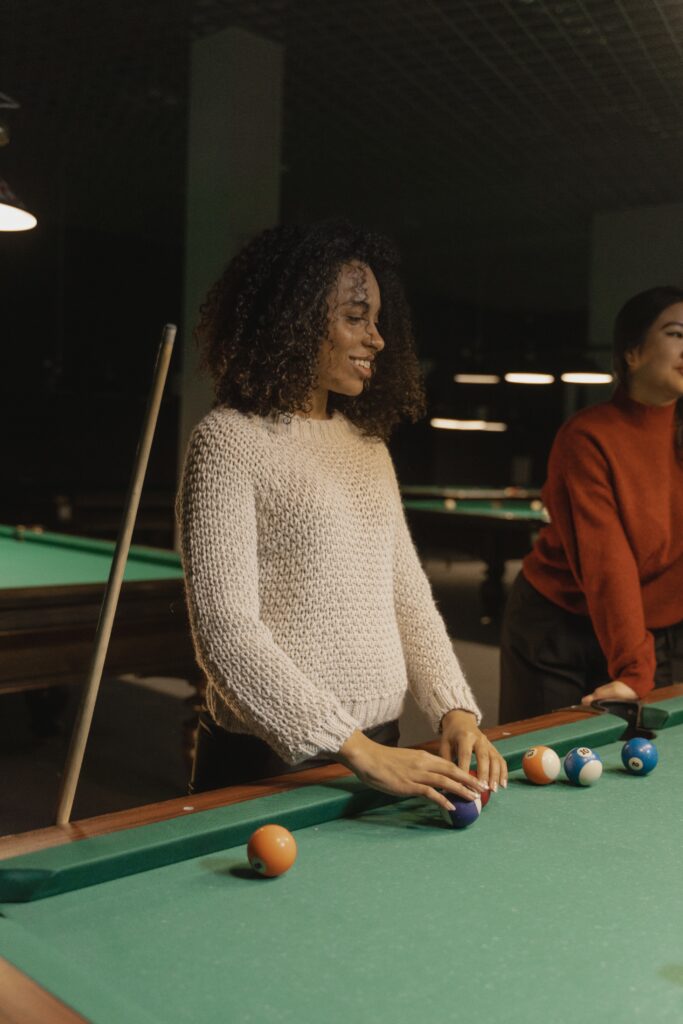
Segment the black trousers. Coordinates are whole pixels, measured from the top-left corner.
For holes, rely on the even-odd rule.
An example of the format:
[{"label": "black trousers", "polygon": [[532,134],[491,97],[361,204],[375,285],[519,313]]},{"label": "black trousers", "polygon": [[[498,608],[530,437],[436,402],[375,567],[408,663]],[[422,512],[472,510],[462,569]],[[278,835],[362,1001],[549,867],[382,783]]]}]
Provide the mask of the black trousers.
[{"label": "black trousers", "polygon": [[[501,687],[499,721],[503,723],[543,714],[579,703],[582,697],[610,680],[607,664],[589,617],[568,613],[539,593],[520,572],[509,594],[503,619],[501,641]],[[683,678],[683,622],[667,628],[654,630],[656,662],[655,687],[667,686]]]},{"label": "black trousers", "polygon": [[[228,732],[216,723],[206,710],[201,710],[199,717],[192,773],[189,789],[190,794],[236,785],[304,769],[331,763],[332,759],[323,757],[310,759],[296,765],[291,765],[284,761],[263,741],[253,736]],[[376,742],[389,746],[397,746],[399,738],[398,722],[394,720],[364,731],[365,735]]]}]

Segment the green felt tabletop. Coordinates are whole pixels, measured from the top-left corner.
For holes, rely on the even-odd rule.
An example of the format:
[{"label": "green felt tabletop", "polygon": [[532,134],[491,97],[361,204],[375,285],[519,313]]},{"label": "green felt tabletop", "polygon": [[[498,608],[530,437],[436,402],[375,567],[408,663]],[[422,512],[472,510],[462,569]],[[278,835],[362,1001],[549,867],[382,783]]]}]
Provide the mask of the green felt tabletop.
[{"label": "green felt tabletop", "polygon": [[[683,1012],[682,897],[679,883],[683,820],[680,780],[683,767],[683,726],[671,726],[657,736],[661,762],[653,774],[642,779],[626,775],[620,761],[621,742],[607,739],[614,724],[605,719],[585,722],[583,740],[598,749],[606,767],[601,781],[587,790],[563,782],[535,788],[514,770],[508,790],[494,795],[476,825],[460,833],[445,827],[437,810],[419,800],[364,803],[363,789],[353,778],[211,811],[73,845],[69,857],[55,849],[5,862],[4,871],[73,867],[95,843],[94,860],[131,857],[131,851],[191,837],[200,844],[161,864],[24,903],[3,903],[0,920],[0,953],[97,1024],[151,1024],[247,1022],[292,1024],[390,1021],[399,1024],[425,1020],[541,1024],[579,1020],[671,1022]],[[244,841],[251,826],[279,818],[295,829],[300,854],[293,869],[279,880],[256,879],[247,869]],[[553,730],[532,737],[562,747],[571,737]],[[503,741],[510,757],[527,745],[530,736]],[[201,849],[201,835],[212,835],[207,848]]]},{"label": "green felt tabletop", "polygon": [[[38,533],[30,530],[17,532],[15,527],[0,525],[0,585],[4,588],[38,587],[106,583],[111,565],[115,546],[113,542],[72,536],[49,532]],[[124,576],[125,581],[146,580],[179,579],[183,576],[179,555],[175,552],[139,546],[131,546]]]},{"label": "green felt tabletop", "polygon": [[472,499],[495,500],[507,499],[518,502],[531,501],[541,498],[541,487],[520,487],[514,486],[498,487],[479,485],[415,485],[403,484],[400,492],[407,497],[446,499]]},{"label": "green felt tabletop", "polygon": [[683,697],[678,697],[659,702],[643,705],[641,711],[641,725],[643,729],[658,730],[683,723]]},{"label": "green felt tabletop", "polygon": [[495,501],[474,499],[458,500],[454,506],[449,503],[449,499],[440,500],[428,499],[409,498],[403,500],[404,507],[408,510],[421,511],[453,516],[476,515],[490,517],[494,519],[502,519],[523,521],[528,520],[543,522],[549,522],[548,514],[543,508],[532,509],[529,503],[525,504],[518,501],[506,500]]}]

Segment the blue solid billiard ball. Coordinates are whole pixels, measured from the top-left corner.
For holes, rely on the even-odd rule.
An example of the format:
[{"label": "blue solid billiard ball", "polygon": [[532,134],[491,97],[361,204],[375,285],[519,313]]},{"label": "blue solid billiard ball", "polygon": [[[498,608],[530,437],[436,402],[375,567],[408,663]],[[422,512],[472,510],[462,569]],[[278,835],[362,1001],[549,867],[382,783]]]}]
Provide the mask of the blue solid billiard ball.
[{"label": "blue solid billiard ball", "polygon": [[644,776],[650,773],[656,766],[658,762],[658,752],[656,746],[649,739],[637,737],[625,742],[621,753],[622,761],[626,770],[632,774]]},{"label": "blue solid billiard ball", "polygon": [[479,796],[472,801],[458,798],[448,792],[447,797],[449,801],[454,807],[454,811],[448,811],[444,808],[441,809],[444,819],[452,828],[461,829],[465,828],[477,821],[481,813],[482,804]]},{"label": "blue solid billiard ball", "polygon": [[587,747],[578,747],[571,750],[564,759],[564,769],[569,782],[578,786],[589,786],[597,782],[602,773],[603,765],[599,755]]}]

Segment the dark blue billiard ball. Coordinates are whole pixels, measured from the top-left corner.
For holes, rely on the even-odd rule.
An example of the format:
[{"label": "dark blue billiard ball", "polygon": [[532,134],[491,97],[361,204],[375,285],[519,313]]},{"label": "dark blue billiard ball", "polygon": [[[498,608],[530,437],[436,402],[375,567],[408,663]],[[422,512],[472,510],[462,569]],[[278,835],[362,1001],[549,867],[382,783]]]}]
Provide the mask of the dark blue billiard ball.
[{"label": "dark blue billiard ball", "polygon": [[587,747],[578,747],[572,749],[564,759],[564,769],[569,782],[578,786],[590,786],[597,782],[601,776],[603,768],[602,762],[598,754]]},{"label": "dark blue billiard ball", "polygon": [[481,813],[482,805],[480,798],[478,797],[473,800],[467,800],[458,798],[448,792],[447,797],[455,810],[449,811],[442,807],[442,814],[445,820],[452,828],[461,829],[465,828],[477,821]]},{"label": "dark blue billiard ball", "polygon": [[621,754],[623,765],[629,773],[643,776],[649,774],[656,766],[658,762],[658,752],[656,747],[648,738],[635,737],[624,744]]}]

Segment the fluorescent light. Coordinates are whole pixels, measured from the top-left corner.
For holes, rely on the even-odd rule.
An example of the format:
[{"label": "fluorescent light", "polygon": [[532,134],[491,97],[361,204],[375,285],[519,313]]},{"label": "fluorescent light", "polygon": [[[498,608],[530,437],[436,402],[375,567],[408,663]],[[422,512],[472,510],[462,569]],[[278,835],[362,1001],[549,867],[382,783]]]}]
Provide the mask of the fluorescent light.
[{"label": "fluorescent light", "polygon": [[449,430],[483,431],[494,432],[503,432],[507,430],[507,424],[499,422],[494,422],[482,420],[461,420],[446,418],[432,418],[429,425],[436,429]]},{"label": "fluorescent light", "polygon": [[543,385],[552,384],[555,378],[551,374],[527,372],[511,372],[505,374],[504,380],[509,383],[520,384]]},{"label": "fluorescent light", "polygon": [[17,232],[30,230],[36,226],[37,222],[36,218],[26,211],[0,202],[0,231]]},{"label": "fluorescent light", "polygon": [[454,382],[462,384],[481,384],[488,385],[500,383],[500,376],[493,374],[486,374],[464,373],[464,374],[454,374]]},{"label": "fluorescent light", "polygon": [[14,194],[4,180],[0,179],[0,231],[22,231],[29,230],[35,227],[37,223],[36,218],[26,210],[21,202]]},{"label": "fluorescent light", "polygon": [[612,382],[613,378],[612,374],[603,372],[585,371],[579,372],[569,372],[561,374],[561,381],[565,383],[584,384],[608,384]]}]

